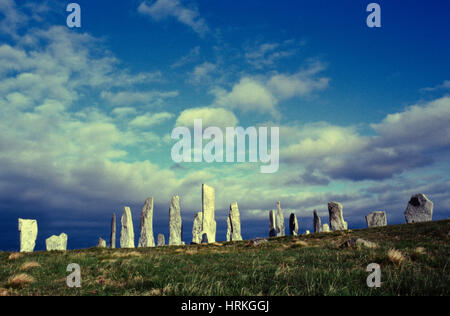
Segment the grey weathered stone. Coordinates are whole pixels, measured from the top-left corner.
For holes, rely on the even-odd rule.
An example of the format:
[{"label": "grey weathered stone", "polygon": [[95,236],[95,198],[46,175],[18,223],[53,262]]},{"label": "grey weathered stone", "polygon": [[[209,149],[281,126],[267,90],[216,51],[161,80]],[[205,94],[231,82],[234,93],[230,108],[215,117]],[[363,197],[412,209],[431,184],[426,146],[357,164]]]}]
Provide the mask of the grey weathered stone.
[{"label": "grey weathered stone", "polygon": [[228,215],[227,220],[227,226],[226,241],[231,241],[232,229],[230,217]]},{"label": "grey weathered stone", "polygon": [[268,243],[268,240],[263,238],[255,238],[249,241],[249,245],[254,246],[258,246],[262,244]]},{"label": "grey weathered stone", "polygon": [[146,200],[142,208],[140,223],[140,236],[139,240],[138,247],[154,247],[155,243],[153,231],[153,197],[146,198]]},{"label": "grey weathered stone", "polygon": [[373,212],[366,216],[366,221],[369,228],[374,227],[380,227],[387,226],[387,221],[386,212],[382,211],[375,211],[377,212]]},{"label": "grey weathered stone", "polygon": [[20,252],[32,252],[34,251],[38,230],[37,221],[28,219],[22,219],[18,218],[18,229],[20,232]]},{"label": "grey weathered stone", "polygon": [[229,228],[229,237],[230,239],[228,240],[228,229],[227,232],[227,241],[240,241],[242,240],[241,231],[240,213],[239,212],[238,204],[239,203],[235,202],[230,205],[229,215],[227,219],[227,224]]},{"label": "grey weathered stone", "polygon": [[111,223],[111,229],[110,244],[112,249],[115,249],[116,247],[116,215],[114,212],[113,215]]},{"label": "grey weathered stone", "polygon": [[214,243],[216,240],[216,232],[215,209],[215,192],[214,188],[204,184],[202,186],[202,202],[203,222],[202,226],[203,232],[207,234],[209,243]]},{"label": "grey weathered stone", "polygon": [[323,223],[322,232],[330,232],[330,230],[329,225],[325,223],[324,225]]},{"label": "grey weathered stone", "polygon": [[376,248],[377,246],[378,245],[374,243],[360,238],[354,238],[349,240],[348,240],[341,245],[340,248],[358,247],[358,248],[362,247],[371,248]]},{"label": "grey weathered stone", "polygon": [[425,222],[432,221],[433,209],[433,202],[427,198],[424,194],[419,193],[412,196],[410,200],[404,213],[407,224],[408,223]]},{"label": "grey weathered stone", "polygon": [[285,236],[285,228],[284,217],[283,212],[280,205],[280,201],[279,200],[276,204],[277,209],[276,222],[276,232],[278,237],[283,236]]},{"label": "grey weathered stone", "polygon": [[275,237],[276,235],[276,221],[275,212],[276,211],[273,210],[269,211],[269,237]]},{"label": "grey weathered stone", "polygon": [[133,223],[131,211],[129,207],[124,207],[124,211],[121,220],[121,233],[120,244],[121,248],[135,248],[134,233]]},{"label": "grey weathered stone", "polygon": [[203,214],[202,212],[198,212],[194,217],[192,233],[192,243],[196,244],[200,244],[202,239],[202,228],[203,218]]},{"label": "grey weathered stone", "polygon": [[67,242],[68,238],[67,234],[63,233],[62,233],[58,236],[54,235],[46,239],[46,247],[47,251],[66,251],[67,249]]},{"label": "grey weathered stone", "polygon": [[322,230],[321,218],[318,215],[316,210],[313,211],[314,221],[314,232],[316,233],[320,233]]},{"label": "grey weathered stone", "polygon": [[157,245],[158,247],[162,247],[165,246],[165,236],[162,234],[158,234],[158,238]]},{"label": "grey weathered stone", "polygon": [[182,222],[180,204],[180,200],[179,196],[173,196],[171,202],[169,210],[169,245],[182,245]]},{"label": "grey weathered stone", "polygon": [[106,248],[106,241],[104,239],[100,238],[98,240],[97,248]]},{"label": "grey weathered stone", "polygon": [[208,235],[207,233],[203,233],[202,236],[202,238],[201,243],[204,244],[208,244]]},{"label": "grey weathered stone", "polygon": [[345,230],[348,228],[344,220],[343,215],[343,209],[342,204],[341,204],[337,202],[329,202],[328,204],[329,216],[330,225],[332,230],[335,231],[341,230]]},{"label": "grey weathered stone", "polygon": [[291,212],[289,220],[290,235],[294,236],[298,236],[299,229],[298,224],[297,218],[295,214]]}]

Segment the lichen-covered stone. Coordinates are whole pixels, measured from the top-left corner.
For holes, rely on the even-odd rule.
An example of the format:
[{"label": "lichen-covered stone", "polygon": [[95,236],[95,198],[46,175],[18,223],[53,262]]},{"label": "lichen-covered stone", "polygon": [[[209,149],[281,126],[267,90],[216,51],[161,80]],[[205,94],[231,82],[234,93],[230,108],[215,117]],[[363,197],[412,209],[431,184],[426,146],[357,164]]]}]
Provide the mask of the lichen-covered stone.
[{"label": "lichen-covered stone", "polygon": [[[237,202],[235,202],[230,205],[229,217],[228,215],[227,224],[228,226],[230,231],[229,232],[230,236],[228,241],[241,241],[242,239],[241,232],[241,228],[240,215],[238,206]],[[228,237],[228,229],[227,231],[227,239]]]},{"label": "lichen-covered stone", "polygon": [[387,221],[386,212],[382,211],[375,211],[377,212],[373,212],[366,216],[366,221],[369,228],[374,227],[380,227],[387,226]]},{"label": "lichen-covered stone", "polygon": [[140,236],[139,240],[138,247],[154,247],[155,245],[153,230],[153,204],[154,202],[152,197],[146,198],[146,200],[142,208],[140,223]]},{"label": "lichen-covered stone", "polygon": [[297,218],[295,214],[293,213],[290,214],[289,223],[290,235],[294,236],[298,236],[299,230]]},{"label": "lichen-covered stone", "polygon": [[330,232],[330,230],[329,225],[325,223],[324,225],[323,223],[322,232]]},{"label": "lichen-covered stone", "polygon": [[194,217],[192,233],[192,243],[195,244],[200,244],[202,240],[203,214],[202,212],[198,212]]},{"label": "lichen-covered stone", "polygon": [[66,251],[67,249],[67,244],[68,238],[67,234],[63,233],[62,233],[58,236],[54,235],[46,239],[46,247],[47,251]]},{"label": "lichen-covered stone", "polygon": [[203,232],[207,234],[209,243],[214,243],[216,240],[216,232],[215,209],[215,192],[214,188],[204,184],[202,186],[202,202],[203,222],[202,226]]},{"label": "lichen-covered stone", "polygon": [[281,208],[280,202],[279,200],[276,204],[277,209],[276,218],[276,232],[278,237],[285,236],[285,229],[284,216],[283,212]]},{"label": "lichen-covered stone", "polygon": [[180,200],[179,196],[173,196],[171,202],[169,210],[169,245],[182,245],[182,220],[181,215]]},{"label": "lichen-covered stone", "polygon": [[133,223],[131,211],[129,207],[124,207],[124,211],[121,220],[121,233],[120,244],[121,248],[135,248],[134,233]]},{"label": "lichen-covered stone", "polygon": [[38,226],[36,220],[24,219],[18,219],[18,229],[20,232],[20,252],[33,252],[35,247],[36,240],[38,232]]},{"label": "lichen-covered stone", "polygon": [[158,234],[158,238],[157,245],[158,247],[162,247],[165,246],[165,236],[162,234]]},{"label": "lichen-covered stone", "polygon": [[329,202],[328,205],[329,215],[330,225],[332,230],[335,231],[341,230],[345,230],[348,228],[345,221],[344,222],[343,213],[343,209],[342,204],[341,204],[337,202]]},{"label": "lichen-covered stone", "polygon": [[111,223],[111,229],[110,244],[112,249],[115,249],[116,247],[116,215],[114,212],[113,215]]},{"label": "lichen-covered stone", "polygon": [[275,212],[276,211],[273,210],[269,211],[269,237],[275,237],[276,235],[276,221]]},{"label": "lichen-covered stone", "polygon": [[410,200],[404,213],[405,217],[407,223],[411,223],[424,222],[432,221],[433,209],[434,206],[432,201],[427,198],[426,195],[420,193],[412,196]]},{"label": "lichen-covered stone", "polygon": [[98,240],[97,248],[106,248],[106,241],[104,239],[100,238]]},{"label": "lichen-covered stone", "polygon": [[314,219],[314,232],[316,233],[320,233],[322,230],[321,217],[320,219],[319,215],[318,215],[316,210],[315,209],[313,213]]}]

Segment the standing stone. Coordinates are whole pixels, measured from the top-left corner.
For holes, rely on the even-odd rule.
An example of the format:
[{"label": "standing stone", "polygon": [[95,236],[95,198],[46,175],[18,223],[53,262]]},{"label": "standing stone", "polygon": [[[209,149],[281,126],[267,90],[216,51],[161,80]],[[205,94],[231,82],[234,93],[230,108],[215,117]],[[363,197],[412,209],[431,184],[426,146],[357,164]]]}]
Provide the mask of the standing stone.
[{"label": "standing stone", "polygon": [[64,233],[63,233],[58,236],[54,235],[46,239],[46,247],[47,251],[66,251],[67,249],[67,244],[68,236]]},{"label": "standing stone", "polygon": [[182,222],[180,206],[180,200],[179,196],[173,196],[171,202],[169,210],[169,245],[182,245]]},{"label": "standing stone", "polygon": [[110,244],[112,249],[115,249],[116,247],[116,215],[114,212],[113,215],[111,223],[111,231]]},{"label": "standing stone", "polygon": [[330,232],[330,230],[329,225],[325,223],[324,225],[323,223],[322,232]]},{"label": "standing stone", "polygon": [[433,202],[427,198],[424,194],[414,194],[411,198],[404,213],[407,224],[408,223],[425,222],[432,221],[433,209]]},{"label": "standing stone", "polygon": [[273,210],[269,211],[269,237],[275,237],[276,235],[276,223],[275,212],[276,211]]},{"label": "standing stone", "polygon": [[276,204],[277,208],[276,223],[276,229],[277,235],[278,237],[285,236],[285,232],[284,217],[283,212],[280,205],[280,201],[279,200]]},{"label": "standing stone", "polygon": [[99,238],[98,241],[97,248],[106,248],[106,241],[101,238]]},{"label": "standing stone", "polygon": [[204,234],[205,232],[208,236],[208,241],[213,244],[216,240],[216,232],[215,209],[215,189],[205,184],[202,184],[202,206],[203,218],[202,229]]},{"label": "standing stone", "polygon": [[203,218],[203,214],[202,212],[198,212],[194,217],[192,233],[192,243],[196,244],[200,244],[202,239],[202,228]]},{"label": "standing stone", "polygon": [[18,229],[20,232],[20,252],[33,252],[35,247],[36,240],[38,231],[37,220],[33,220],[21,219],[19,217],[18,222]]},{"label": "standing stone", "polygon": [[290,235],[294,236],[298,236],[298,232],[299,230],[297,218],[295,214],[291,212],[289,220]]},{"label": "standing stone", "polygon": [[121,220],[121,233],[120,244],[121,248],[135,248],[134,235],[134,231],[132,218],[131,211],[129,207],[124,207],[124,211]]},{"label": "standing stone", "polygon": [[145,202],[142,208],[140,224],[140,237],[138,247],[154,247],[155,245],[154,237],[153,232],[153,197],[149,197]]},{"label": "standing stone", "polygon": [[332,230],[335,231],[341,230],[345,230],[347,229],[346,224],[343,217],[343,209],[342,204],[341,204],[337,202],[329,202],[328,204],[329,216],[330,225]]},{"label": "standing stone", "polygon": [[164,247],[165,245],[165,238],[163,234],[158,234],[158,238],[157,245],[159,247]]},{"label": "standing stone", "polygon": [[316,210],[315,209],[313,213],[314,217],[314,232],[316,233],[320,233],[322,230],[321,218],[318,215]]},{"label": "standing stone", "polygon": [[[227,241],[240,241],[242,240],[241,232],[240,213],[239,211],[237,202],[235,202],[230,205],[229,217],[228,215],[227,222],[229,231],[229,233],[227,229]],[[228,240],[228,233],[230,234],[229,237],[230,239]]]},{"label": "standing stone", "polygon": [[226,240],[227,242],[231,241],[232,230],[230,217],[228,215],[227,220],[227,227]]},{"label": "standing stone", "polygon": [[369,228],[374,227],[380,227],[387,226],[387,220],[386,213],[383,211],[375,211],[377,212],[373,212],[366,216],[366,221]]},{"label": "standing stone", "polygon": [[306,230],[305,235],[310,235],[310,231],[308,230]]}]

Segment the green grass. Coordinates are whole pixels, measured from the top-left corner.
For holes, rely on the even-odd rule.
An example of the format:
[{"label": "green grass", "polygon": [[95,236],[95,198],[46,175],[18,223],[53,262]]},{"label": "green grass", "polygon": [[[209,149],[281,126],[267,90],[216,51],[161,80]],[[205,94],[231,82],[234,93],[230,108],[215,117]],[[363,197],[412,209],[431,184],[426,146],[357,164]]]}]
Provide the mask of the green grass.
[{"label": "green grass", "polygon": [[[125,249],[90,249],[61,252],[37,252],[23,255],[15,259],[10,258],[11,253],[0,252],[0,295],[209,295],[271,295],[450,295],[449,265],[450,261],[450,239],[447,234],[450,230],[450,220],[391,226],[382,228],[315,234],[297,237],[272,238],[266,243],[254,247],[247,242],[223,243],[205,246],[195,245],[180,247]],[[74,262],[81,266],[82,288],[67,288],[66,283],[66,266]],[[369,273],[365,271],[369,263],[381,264],[381,288],[368,288],[365,281]],[[345,241],[356,236],[379,244],[376,249],[338,248]],[[392,263],[386,254],[392,248],[400,250],[406,259],[400,264]],[[25,272],[35,280],[31,283],[11,284],[10,278]],[[20,268],[27,262],[36,262],[40,265],[24,271]],[[422,253],[416,251],[419,246],[426,250]]]}]

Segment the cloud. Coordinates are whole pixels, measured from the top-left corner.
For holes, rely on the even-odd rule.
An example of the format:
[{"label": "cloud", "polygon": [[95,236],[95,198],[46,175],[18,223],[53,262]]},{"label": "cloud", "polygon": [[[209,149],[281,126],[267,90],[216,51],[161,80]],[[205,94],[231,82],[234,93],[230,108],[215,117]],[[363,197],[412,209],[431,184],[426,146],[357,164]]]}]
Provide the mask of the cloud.
[{"label": "cloud", "polygon": [[147,128],[151,127],[155,125],[161,124],[170,119],[173,117],[173,114],[166,112],[162,112],[158,113],[150,114],[150,113],[139,116],[133,119],[129,124],[129,126],[137,128]]},{"label": "cloud", "polygon": [[202,108],[193,108],[182,111],[176,121],[176,126],[182,126],[190,128],[193,127],[194,119],[202,119],[203,127],[214,126],[223,128],[228,127],[233,127],[238,124],[238,120],[234,114],[230,111],[222,108],[216,108],[204,107]]},{"label": "cloud", "polygon": [[176,18],[179,22],[191,27],[194,31],[200,35],[204,35],[208,31],[208,27],[204,19],[200,17],[200,15],[197,8],[187,8],[181,4],[180,0],[157,0],[149,4],[145,1],[140,4],[138,8],[138,12],[145,15],[149,15],[151,17],[155,20],[158,21],[171,17]]},{"label": "cloud", "polygon": [[184,56],[180,59],[171,65],[170,68],[175,69],[191,63],[197,61],[200,55],[200,48],[201,47],[197,46],[193,48],[192,48],[186,56]]},{"label": "cloud", "polygon": [[443,83],[433,87],[429,87],[421,89],[421,91],[426,92],[431,92],[439,90],[446,90],[450,89],[450,80],[444,80]]},{"label": "cloud", "polygon": [[194,84],[198,84],[211,82],[211,75],[215,72],[217,67],[213,64],[208,62],[205,62],[201,64],[196,66],[193,72],[189,74],[189,82],[193,83]]},{"label": "cloud", "polygon": [[107,101],[109,105],[114,106],[124,106],[137,105],[148,106],[152,107],[155,106],[159,106],[163,104],[165,99],[172,98],[178,96],[178,91],[169,91],[165,92],[155,91],[146,92],[138,91],[140,92],[124,91],[116,92],[102,91],[101,97]]},{"label": "cloud", "polygon": [[256,68],[261,69],[268,66],[272,66],[276,64],[279,60],[295,55],[297,53],[297,49],[295,41],[289,40],[279,43],[266,43],[260,44],[255,47],[248,47],[244,48],[245,52],[244,57],[247,63]]},{"label": "cloud", "polygon": [[0,3],[0,18],[3,14],[3,17],[0,22],[0,32],[7,34],[13,37],[13,38],[17,38],[17,31],[29,21],[26,15],[18,11],[14,0],[2,0]]}]

